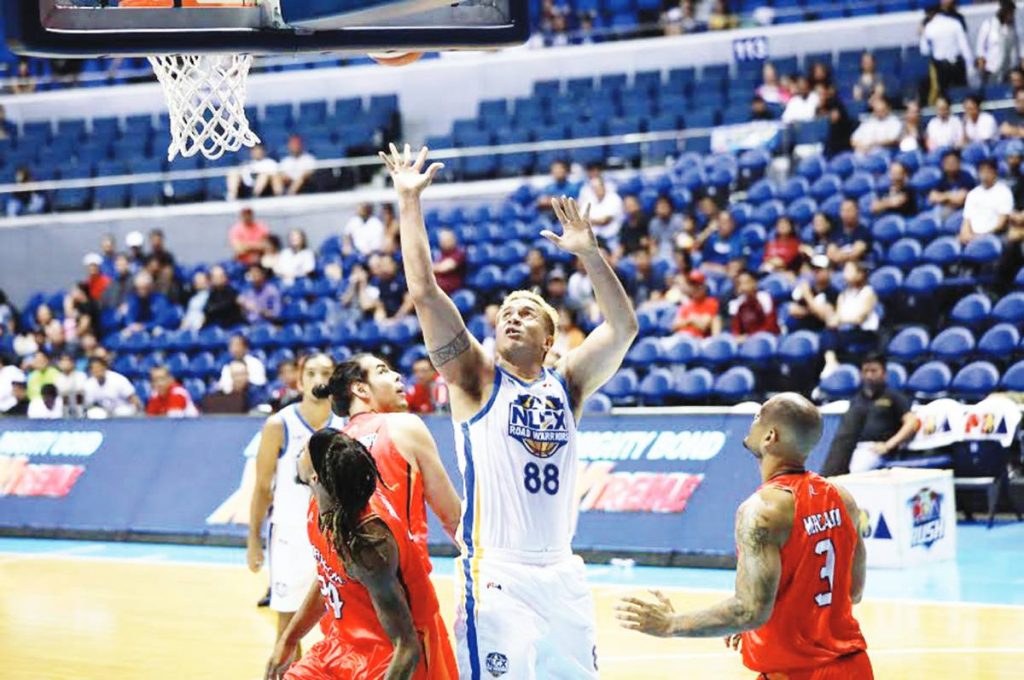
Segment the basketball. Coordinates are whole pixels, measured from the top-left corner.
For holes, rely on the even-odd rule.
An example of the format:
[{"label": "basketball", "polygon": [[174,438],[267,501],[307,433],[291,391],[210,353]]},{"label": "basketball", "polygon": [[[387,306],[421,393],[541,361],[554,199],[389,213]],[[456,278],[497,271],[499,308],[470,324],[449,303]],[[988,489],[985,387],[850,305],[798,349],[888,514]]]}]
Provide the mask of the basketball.
[{"label": "basketball", "polygon": [[423,53],[416,51],[410,52],[390,51],[384,52],[376,52],[368,53],[368,56],[379,64],[392,67],[398,67],[410,64],[420,59]]}]

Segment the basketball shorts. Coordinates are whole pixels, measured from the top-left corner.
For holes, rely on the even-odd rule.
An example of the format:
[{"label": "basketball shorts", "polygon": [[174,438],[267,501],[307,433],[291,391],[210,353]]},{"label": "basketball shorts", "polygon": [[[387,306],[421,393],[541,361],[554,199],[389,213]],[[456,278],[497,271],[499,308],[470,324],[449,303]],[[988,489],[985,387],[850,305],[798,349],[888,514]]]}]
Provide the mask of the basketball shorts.
[{"label": "basketball shorts", "polygon": [[758,680],[873,680],[873,670],[867,653],[862,651],[838,658],[827,665],[816,669],[783,673],[764,673],[758,676]]},{"label": "basketball shorts", "polygon": [[499,677],[503,680],[569,680],[598,678],[598,666],[594,601],[587,583],[584,565],[579,556],[569,556],[553,564],[534,564],[491,557],[494,551],[489,551],[486,559],[457,558],[456,569],[461,581],[455,630],[457,663],[461,680],[481,680]]},{"label": "basketball shorts", "polygon": [[271,593],[270,608],[276,612],[292,613],[298,610],[316,578],[316,565],[305,525],[292,526],[281,524],[271,524],[268,545],[268,561],[271,585]]},{"label": "basketball shorts", "polygon": [[335,637],[329,635],[309,648],[300,660],[291,666],[284,676],[285,680],[379,680],[384,677],[391,660],[392,650],[391,646],[382,646],[370,653],[357,653],[351,647],[344,645]]}]

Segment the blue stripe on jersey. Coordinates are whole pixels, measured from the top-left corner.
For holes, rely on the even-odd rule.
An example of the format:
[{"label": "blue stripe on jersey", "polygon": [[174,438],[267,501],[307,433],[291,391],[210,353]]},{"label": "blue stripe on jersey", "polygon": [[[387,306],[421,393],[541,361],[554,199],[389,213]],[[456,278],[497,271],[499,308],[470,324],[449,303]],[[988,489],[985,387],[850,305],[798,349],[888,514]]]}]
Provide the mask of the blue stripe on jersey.
[{"label": "blue stripe on jersey", "polygon": [[289,445],[289,434],[287,420],[282,412],[280,419],[282,423],[284,432],[283,433],[283,438],[277,457],[279,460],[285,453]]},{"label": "blue stripe on jersey", "polygon": [[501,384],[501,376],[505,373],[495,364],[495,372],[491,395],[488,401],[481,410],[462,426],[465,433],[467,445],[469,441],[468,429],[465,426],[474,424],[482,418],[487,415],[495,400]]},{"label": "blue stripe on jersey", "polygon": [[566,402],[569,408],[570,412],[574,412],[574,407],[572,397],[565,377],[558,371],[551,369],[550,372],[559,382],[562,386],[566,396]]},{"label": "blue stripe on jersey", "polygon": [[311,434],[315,433],[316,431],[312,426],[308,424],[302,416],[300,412],[297,404],[291,407],[294,414],[301,424],[307,428]]},{"label": "blue stripe on jersey", "polygon": [[[466,511],[463,517],[463,538],[466,551],[463,561],[467,626],[467,641],[470,660],[471,676],[470,680],[477,680],[481,677],[475,616],[475,604],[471,561],[474,555],[473,532],[475,493],[475,473],[472,455],[472,446],[469,429],[469,423],[463,423],[461,427],[464,443],[465,472],[464,477],[464,496],[466,500]],[[496,385],[490,401],[482,413],[486,413],[494,399],[493,395],[498,391]]]}]

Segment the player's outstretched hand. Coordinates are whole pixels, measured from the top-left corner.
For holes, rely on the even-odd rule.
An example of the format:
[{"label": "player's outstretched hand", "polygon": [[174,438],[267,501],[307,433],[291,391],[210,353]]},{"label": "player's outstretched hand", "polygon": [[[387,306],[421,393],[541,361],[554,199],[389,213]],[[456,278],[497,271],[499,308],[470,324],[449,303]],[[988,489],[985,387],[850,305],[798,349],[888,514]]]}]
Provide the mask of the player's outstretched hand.
[{"label": "player's outstretched hand", "polygon": [[267,663],[264,680],[283,680],[285,674],[287,670],[295,660],[295,655],[297,646],[288,642],[282,634],[275,647],[272,657]]},{"label": "player's outstretched hand", "polygon": [[741,651],[742,643],[742,634],[734,634],[725,636],[724,641],[726,647],[736,651]]},{"label": "player's outstretched hand", "polygon": [[651,593],[656,598],[658,602],[646,602],[637,598],[627,597],[622,599],[616,607],[616,616],[622,626],[628,629],[659,637],[669,637],[673,635],[674,618],[675,614],[674,609],[669,599],[659,591],[652,589]]},{"label": "player's outstretched hand", "polygon": [[541,231],[541,235],[563,250],[579,256],[597,251],[597,241],[589,218],[590,208],[589,203],[582,214],[575,199],[564,197],[558,198],[552,198],[551,205],[562,226],[562,235],[559,236],[548,230]]},{"label": "player's outstretched hand", "polygon": [[428,147],[423,146],[414,160],[412,157],[410,145],[406,144],[402,152],[393,144],[389,144],[390,155],[384,152],[378,154],[388,169],[396,190],[400,196],[418,197],[426,187],[430,185],[438,171],[444,167],[443,163],[434,162],[424,172],[424,168],[428,152]]}]

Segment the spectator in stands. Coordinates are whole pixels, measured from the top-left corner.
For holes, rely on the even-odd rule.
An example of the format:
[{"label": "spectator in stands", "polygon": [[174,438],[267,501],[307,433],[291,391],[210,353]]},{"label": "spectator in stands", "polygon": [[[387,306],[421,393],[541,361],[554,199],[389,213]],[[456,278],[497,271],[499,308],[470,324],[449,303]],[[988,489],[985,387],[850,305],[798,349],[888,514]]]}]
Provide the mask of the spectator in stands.
[{"label": "spectator in stands", "polygon": [[708,29],[712,31],[735,29],[739,26],[739,17],[729,9],[727,0],[713,0],[711,12],[708,18]]},{"label": "spectator in stands", "polygon": [[215,266],[210,269],[210,284],[205,306],[203,310],[205,320],[204,327],[212,327],[231,328],[242,325],[243,321],[242,311],[238,301],[238,293],[231,284],[223,267]]},{"label": "spectator in stands", "polygon": [[648,236],[651,248],[655,257],[671,258],[676,247],[677,239],[684,231],[683,217],[674,211],[673,202],[666,196],[659,196],[654,205],[654,213],[648,224]]},{"label": "spectator in stands", "polygon": [[558,324],[555,339],[545,359],[545,366],[554,367],[560,359],[583,342],[585,335],[576,322],[576,313],[572,310],[565,308],[558,308]]},{"label": "spectator in stands", "polygon": [[787,89],[781,86],[775,66],[767,61],[762,67],[762,82],[755,91],[757,97],[759,97],[766,103],[781,106],[787,104],[790,98],[791,94]]},{"label": "spectator in stands", "polygon": [[16,312],[5,291],[0,288],[0,337],[7,335],[13,335],[15,331]]},{"label": "spectator in stands", "polygon": [[601,35],[596,32],[595,25],[596,12],[592,11],[582,11],[578,13],[578,24],[576,29],[570,37],[571,44],[576,45],[589,45],[598,43],[603,41]]},{"label": "spectator in stands", "polygon": [[1024,264],[1024,213],[1016,212],[1011,214],[1007,231],[1006,241],[1003,246],[998,263],[995,278],[992,285],[994,291],[1001,296],[1009,293],[1014,289],[1016,276]]},{"label": "spectator in stands", "polygon": [[974,60],[965,27],[960,20],[942,11],[926,14],[920,40],[920,50],[922,55],[930,58],[934,76],[932,88],[928,97],[928,102],[933,103],[940,94],[947,95],[949,88],[967,86],[969,72],[974,70]]},{"label": "spectator in stands", "polygon": [[112,234],[108,233],[102,237],[100,245],[100,255],[102,259],[101,270],[106,276],[113,277],[115,273],[115,261],[117,254],[117,238]]},{"label": "spectator in stands", "polygon": [[124,325],[123,333],[127,335],[144,330],[152,330],[162,325],[167,319],[172,310],[172,306],[165,296],[154,291],[154,281],[148,272],[144,271],[134,276],[134,291],[127,297],[125,311],[121,318]]},{"label": "spectator in stands", "polygon": [[282,311],[282,297],[277,285],[270,281],[266,270],[261,265],[251,265],[247,273],[248,286],[241,294],[238,301],[248,323],[253,324],[260,322],[277,323],[280,319]]},{"label": "spectator in stands", "polygon": [[609,189],[601,175],[590,180],[590,188],[593,193],[593,202],[589,203],[590,211],[590,218],[595,236],[605,242],[612,251],[618,246],[619,234],[625,215],[624,200],[613,188]]},{"label": "spectator in stands", "polygon": [[696,16],[695,7],[695,0],[683,0],[676,4],[668,6],[666,10],[662,12],[659,21],[665,35],[670,36],[696,32],[702,30],[702,25]]},{"label": "spectator in stands", "polygon": [[949,100],[944,96],[938,96],[935,102],[936,115],[929,122],[926,128],[926,149],[931,152],[944,147],[953,148],[958,148],[962,146],[964,141],[963,125],[960,119],[952,115]]},{"label": "spectator in stands", "polygon": [[797,80],[796,90],[790,98],[782,114],[781,120],[785,123],[792,123],[807,122],[813,120],[817,114],[820,102],[819,94],[812,90],[809,78],[801,75]]},{"label": "spectator in stands", "polygon": [[567,289],[567,296],[569,306],[588,318],[594,318],[596,307],[596,299],[594,295],[592,283],[581,261],[575,260],[575,270],[569,277]]},{"label": "spectator in stands", "polygon": [[155,290],[166,297],[173,306],[180,306],[187,300],[184,288],[178,278],[177,271],[174,265],[162,262],[162,258],[156,255],[150,255],[147,261],[147,269],[153,277]]},{"label": "spectator in stands", "polygon": [[0,139],[9,139],[15,136],[17,129],[16,125],[7,119],[5,106],[0,105]]},{"label": "spectator in stands", "polygon": [[273,412],[277,412],[286,407],[301,400],[302,393],[298,386],[300,374],[297,362],[290,360],[280,362],[277,371],[277,379],[270,388],[269,395],[269,403]]},{"label": "spectator in stands", "polygon": [[143,407],[133,385],[125,376],[110,369],[106,358],[95,356],[89,360],[90,376],[85,383],[84,403],[87,414],[92,417],[134,416]]},{"label": "spectator in stands", "polygon": [[898,151],[905,152],[917,151],[923,147],[923,139],[921,129],[921,112],[920,105],[917,101],[912,99],[906,102],[900,135],[898,145]]},{"label": "spectator in stands", "polygon": [[962,169],[960,152],[951,149],[944,154],[942,160],[943,176],[938,185],[928,194],[928,202],[935,206],[941,207],[945,213],[961,209],[964,205],[969,190],[974,187],[975,183],[972,177]]},{"label": "spectator in stands", "polygon": [[617,246],[607,242],[608,249],[613,251],[616,259],[622,256],[628,256],[638,251],[649,247],[649,219],[636,196],[629,195],[623,200],[624,218],[619,235]]},{"label": "spectator in stands", "polygon": [[872,287],[868,284],[866,267],[863,263],[851,261],[846,263],[843,269],[843,276],[846,286],[840,293],[836,302],[836,313],[826,324],[827,328],[821,335],[821,346],[825,353],[825,368],[821,376],[827,376],[839,366],[838,351],[851,352],[856,350],[873,349],[877,343],[880,318],[877,309],[877,297]]},{"label": "spectator in stands", "polygon": [[1016,89],[1014,96],[1014,110],[1005,116],[1004,121],[1000,127],[1000,136],[1010,138],[1024,138],[1024,89]]},{"label": "spectator in stands", "polygon": [[[371,291],[369,284],[369,274],[366,267],[360,264],[354,265],[348,278],[344,285],[344,289],[338,300],[343,309],[366,315],[371,314],[377,302],[376,298],[371,296],[377,293],[375,289]],[[377,256],[373,256],[372,261],[376,261]]]},{"label": "spectator in stands", "polygon": [[791,219],[784,215],[777,220],[772,237],[765,246],[761,270],[768,273],[775,272],[792,272],[798,270],[801,262],[800,251],[801,243]]},{"label": "spectator in stands", "polygon": [[454,232],[450,229],[441,229],[438,235],[439,252],[433,264],[433,270],[439,286],[446,294],[450,295],[463,287],[466,270],[466,259],[465,252],[459,245]]},{"label": "spectator in stands", "polygon": [[264,243],[264,249],[259,261],[260,265],[265,269],[271,272],[274,271],[280,258],[283,246],[280,237],[276,234],[269,234]]},{"label": "spectator in stands", "polygon": [[[884,93],[884,82],[880,73],[878,73],[874,56],[869,52],[865,51],[861,56],[860,65],[860,73],[857,80],[852,89],[852,95],[855,101],[865,101],[878,94]],[[881,88],[882,92],[878,92]]]},{"label": "spectator in stands", "polygon": [[288,247],[281,251],[273,267],[274,274],[286,285],[291,285],[298,279],[307,277],[316,270],[316,258],[313,250],[309,247],[306,233],[300,229],[292,229],[288,235]]},{"label": "spectator in stands", "polygon": [[827,257],[819,255],[812,258],[810,264],[813,274],[810,280],[801,280],[793,290],[791,303],[788,308],[787,332],[791,333],[801,330],[820,332],[824,330],[828,321],[834,316],[839,293],[832,284],[831,265]]},{"label": "spectator in stands", "polygon": [[380,206],[380,219],[384,226],[384,242],[382,248],[384,253],[393,255],[400,251],[400,225],[396,214],[394,205],[390,203],[382,203]]},{"label": "spectator in stands", "polygon": [[18,369],[16,374],[12,375],[10,379],[11,391],[11,395],[8,401],[9,404],[2,414],[8,417],[27,416],[30,401],[27,394],[25,374]]},{"label": "spectator in stands", "polygon": [[1006,163],[1006,171],[1004,175],[1004,180],[1014,196],[1014,211],[1021,211],[1024,207],[1024,169],[1024,141],[1018,140],[1009,140],[1004,147],[1004,159]]},{"label": "spectator in stands", "polygon": [[550,167],[550,171],[552,182],[542,189],[537,204],[540,210],[551,210],[551,201],[552,197],[566,196],[576,198],[580,192],[580,185],[569,178],[569,166],[564,160],[555,160]]},{"label": "spectator in stands", "polygon": [[65,333],[71,341],[75,341],[83,335],[94,331],[99,327],[100,317],[99,307],[89,294],[89,290],[86,283],[82,282],[74,285],[64,299],[64,329]]},{"label": "spectator in stands", "polygon": [[76,370],[86,372],[88,368],[87,359],[92,356],[99,350],[102,349],[95,333],[87,333],[79,338],[79,351],[76,357]]},{"label": "spectator in stands", "polygon": [[181,330],[189,330],[198,331],[205,325],[205,309],[209,296],[209,277],[205,271],[200,270],[194,273],[192,282],[191,295],[186,305],[181,326]]},{"label": "spectator in stands", "polygon": [[821,87],[831,84],[833,80],[832,76],[831,67],[827,64],[821,61],[816,61],[811,64],[809,71],[809,77],[811,89],[816,91]]},{"label": "spectator in stands", "polygon": [[1021,52],[1019,39],[1015,27],[1015,3],[1011,0],[1000,0],[996,14],[983,22],[977,35],[976,48],[977,59],[976,64],[983,85],[990,83],[1003,83],[1007,81],[1010,70],[1021,63]]},{"label": "spectator in stands", "polygon": [[763,98],[755,94],[751,102],[751,121],[766,121],[775,120],[776,116],[768,106]]},{"label": "spectator in stands", "polygon": [[728,211],[721,211],[713,222],[702,233],[698,239],[703,257],[701,268],[710,271],[726,272],[730,270],[738,271],[738,263],[742,263],[743,255],[742,239],[736,228],[734,219]]},{"label": "spectator in stands", "polygon": [[719,315],[719,303],[717,298],[708,295],[705,275],[697,269],[688,274],[689,292],[689,299],[680,306],[673,324],[673,332],[688,334],[698,338],[704,338],[721,333],[722,327],[722,321]]},{"label": "spectator in stands", "polygon": [[659,301],[666,291],[666,279],[663,275],[659,275],[657,271],[653,266],[650,251],[646,249],[639,249],[631,256],[635,266],[635,273],[624,280],[624,287],[632,299],[636,309],[648,303]]},{"label": "spectator in stands", "polygon": [[977,166],[980,184],[968,193],[964,205],[963,220],[959,236],[960,241],[965,244],[981,235],[998,234],[1004,231],[1008,224],[1010,215],[1013,211],[1013,195],[1009,188],[998,179],[998,166],[995,160],[986,158],[979,161]]},{"label": "spectator in stands", "polygon": [[822,94],[818,112],[828,120],[828,131],[825,141],[825,151],[828,156],[851,150],[851,137],[856,126],[854,121],[850,116],[844,104],[838,95],[835,85],[831,83],[822,87]]},{"label": "spectator in stands", "polygon": [[548,265],[545,257],[542,251],[536,248],[531,248],[526,255],[525,263],[528,269],[528,275],[524,287],[535,292],[541,296],[546,285],[548,270]]},{"label": "spectator in stands", "polygon": [[87,378],[84,372],[79,369],[73,356],[68,353],[64,353],[59,356],[57,365],[60,373],[56,380],[55,384],[64,406],[64,411],[67,417],[76,418],[84,416],[83,406],[85,385]]},{"label": "spectator in stands", "polygon": [[[250,353],[250,346],[246,336],[239,334],[235,334],[229,339],[228,350],[232,362],[242,363],[246,368],[246,376],[248,383],[261,387],[267,383],[266,369],[262,361]],[[233,384],[230,363],[222,368],[218,384],[220,390],[225,393],[231,393]]]},{"label": "spectator in stands", "polygon": [[549,28],[544,37],[544,45],[547,47],[562,47],[570,45],[567,23],[566,10],[560,7],[555,7],[551,17]]},{"label": "spectator in stands", "polygon": [[998,125],[993,115],[981,109],[981,101],[978,95],[970,94],[965,97],[963,102],[964,112],[962,121],[964,132],[964,143],[989,142],[996,139],[999,134]]},{"label": "spectator in stands", "polygon": [[111,278],[103,273],[101,268],[103,263],[103,258],[99,255],[95,253],[89,253],[83,259],[83,265],[86,269],[86,277],[85,282],[88,288],[89,297],[94,300],[100,300],[104,292],[111,282]]},{"label": "spectator in stands", "polygon": [[44,331],[44,342],[41,349],[51,356],[56,356],[60,353],[73,350],[73,342],[70,342],[67,335],[64,330],[64,326],[61,321],[55,319],[48,324]]},{"label": "spectator in stands", "polygon": [[[37,191],[17,191],[8,195],[6,206],[6,216],[11,217],[40,214],[46,210],[46,201],[43,194]],[[34,181],[28,169],[21,167],[16,170],[14,180],[15,185],[24,185]]]},{"label": "spectator in stands", "polygon": [[228,389],[224,389],[223,376],[221,382],[222,392],[211,391],[203,400],[201,409],[207,413],[240,414],[248,413],[263,402],[263,389],[251,383],[247,364],[241,361],[233,360],[224,369],[228,377]]},{"label": "spectator in stands", "polygon": [[433,366],[429,359],[421,358],[414,362],[412,368],[415,381],[407,388],[406,397],[409,409],[411,413],[426,414],[448,411],[448,391],[446,383]]},{"label": "spectator in stands", "polygon": [[382,251],[385,237],[385,227],[382,221],[373,214],[373,206],[369,203],[362,203],[358,208],[356,214],[352,216],[346,224],[342,236],[342,253],[347,257],[354,254],[361,260],[365,260],[373,254]]},{"label": "spectator in stands", "polygon": [[150,229],[148,236],[149,244],[149,251],[146,258],[156,258],[163,267],[169,265],[173,268],[176,264],[176,260],[174,255],[168,249],[166,243],[166,237],[164,231],[158,228]]},{"label": "spectator in stands", "polygon": [[143,235],[140,231],[134,230],[125,235],[126,252],[125,253],[130,265],[132,273],[138,273],[144,265],[145,261],[145,255],[143,251],[143,247],[145,240]]},{"label": "spectator in stands", "polygon": [[31,363],[31,370],[28,375],[27,386],[27,395],[30,400],[40,397],[42,385],[55,384],[59,378],[60,372],[56,367],[51,364],[50,357],[43,351],[37,351],[33,356]]},{"label": "spectator in stands", "polygon": [[918,211],[915,192],[908,185],[908,170],[902,163],[895,161],[890,164],[889,172],[890,186],[885,195],[875,198],[871,204],[871,214],[876,215],[899,215],[910,218],[916,215]]},{"label": "spectator in stands", "polygon": [[848,262],[861,260],[869,251],[871,243],[871,235],[869,230],[861,224],[857,201],[850,199],[844,199],[840,207],[840,228],[832,231],[832,241],[827,250],[828,257],[835,265],[842,265]]},{"label": "spectator in stands", "polygon": [[11,84],[11,90],[13,94],[28,94],[36,91],[36,78],[32,75],[30,64],[27,59],[23,58],[18,61],[15,77]]},{"label": "spectator in stands", "polygon": [[311,181],[315,172],[316,158],[304,149],[302,137],[293,134],[288,141],[288,155],[280,161],[278,178],[285,191],[289,195],[295,195],[312,190]]},{"label": "spectator in stands", "polygon": [[404,278],[398,271],[395,259],[389,256],[380,256],[379,261],[379,266],[376,273],[369,286],[371,296],[375,297],[377,301],[373,309],[373,316],[378,321],[390,321],[400,319],[413,312],[413,303]]},{"label": "spectator in stands", "polygon": [[150,374],[150,383],[152,387],[152,393],[146,405],[145,411],[148,416],[160,416],[176,418],[189,417],[196,417],[198,413],[189,393],[181,384],[177,382],[166,367],[158,366],[151,369]]},{"label": "spectator in stands", "polygon": [[260,197],[267,195],[269,189],[276,197],[284,194],[284,184],[280,175],[277,161],[267,156],[265,148],[260,143],[251,148],[248,161],[230,172],[227,176],[227,200],[235,200],[239,198]]},{"label": "spectator in stands", "polygon": [[885,361],[881,355],[870,353],[861,359],[861,390],[853,399],[838,428],[822,471],[823,475],[831,476],[855,472],[863,472],[880,467],[886,458],[914,437],[920,425],[919,420],[911,411],[911,401],[902,393],[888,386]]},{"label": "spectator in stands", "polygon": [[759,291],[757,279],[753,273],[745,270],[739,273],[735,280],[736,296],[729,302],[728,311],[731,318],[730,332],[740,341],[758,332],[779,333],[777,317],[771,295],[765,291]]},{"label": "spectator in stands", "polygon": [[256,220],[252,208],[247,206],[241,209],[239,221],[232,226],[229,232],[229,242],[236,259],[244,265],[250,265],[259,262],[266,246],[266,239],[270,236],[270,231],[264,223]]},{"label": "spectator in stands", "polygon": [[869,101],[873,114],[858,126],[851,139],[851,146],[858,153],[867,153],[878,148],[888,148],[896,146],[903,135],[903,126],[898,118],[894,115],[887,99],[883,96],[876,95]]},{"label": "spectator in stands", "polygon": [[52,384],[42,386],[39,397],[30,400],[26,415],[31,419],[60,419],[64,417],[64,405],[59,396],[57,387]]}]

